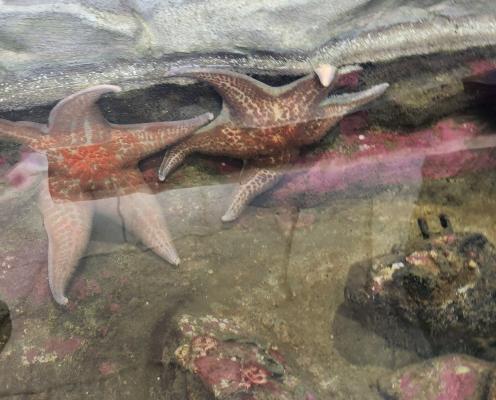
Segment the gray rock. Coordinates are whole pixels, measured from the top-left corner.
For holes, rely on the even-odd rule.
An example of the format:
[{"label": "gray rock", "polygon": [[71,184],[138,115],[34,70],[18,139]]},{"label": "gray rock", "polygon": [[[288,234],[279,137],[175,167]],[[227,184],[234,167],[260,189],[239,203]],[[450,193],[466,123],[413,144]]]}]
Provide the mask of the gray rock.
[{"label": "gray rock", "polygon": [[[239,0],[219,1],[93,0],[89,1],[3,0],[0,4],[0,111],[50,103],[83,87],[100,83],[114,83],[122,85],[125,89],[141,88],[162,82],[170,67],[193,64],[220,65],[244,70],[296,74],[308,71],[314,63],[325,61],[340,65],[361,62],[386,60],[406,55],[462,49],[496,43],[496,19],[487,16],[495,9],[490,0],[451,2],[433,0],[420,2],[412,0],[404,1],[400,7],[391,7],[391,0],[338,0],[331,6],[324,0],[275,0],[268,3],[252,3]],[[461,22],[451,22],[445,17],[462,18]],[[395,25],[428,21],[419,25]]]}]

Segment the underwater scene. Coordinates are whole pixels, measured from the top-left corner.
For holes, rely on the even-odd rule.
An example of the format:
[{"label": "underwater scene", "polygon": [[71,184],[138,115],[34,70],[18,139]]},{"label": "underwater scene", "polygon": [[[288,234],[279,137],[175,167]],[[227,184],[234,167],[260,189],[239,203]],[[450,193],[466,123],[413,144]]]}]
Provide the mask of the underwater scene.
[{"label": "underwater scene", "polygon": [[0,398],[8,400],[79,400],[496,400],[496,2],[489,0],[273,0],[263,2],[235,0],[0,0]]}]

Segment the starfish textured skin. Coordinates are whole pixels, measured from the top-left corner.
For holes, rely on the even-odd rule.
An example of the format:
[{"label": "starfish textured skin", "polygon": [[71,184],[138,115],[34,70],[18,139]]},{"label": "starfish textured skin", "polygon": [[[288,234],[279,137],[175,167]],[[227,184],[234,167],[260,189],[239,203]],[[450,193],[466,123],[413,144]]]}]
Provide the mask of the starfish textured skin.
[{"label": "starfish textured skin", "polygon": [[[158,203],[146,185],[137,166],[139,160],[159,151],[169,145],[186,137],[213,118],[212,114],[206,114],[184,121],[158,122],[128,125],[111,124],[105,120],[96,103],[103,94],[120,91],[120,87],[109,85],[99,85],[76,93],[60,101],[51,111],[48,125],[26,122],[14,122],[0,119],[0,138],[15,141],[23,144],[46,160],[45,177],[41,183],[38,201],[48,238],[48,273],[50,289],[56,302],[65,305],[68,301],[64,293],[70,279],[89,242],[93,216],[96,211],[111,213],[117,210],[126,225],[144,244],[170,263],[177,265],[180,261],[173,244]],[[16,168],[22,172],[33,167],[21,163]]]},{"label": "starfish textured skin", "polygon": [[315,69],[313,73],[281,87],[272,87],[245,75],[223,70],[209,69],[182,69],[168,75],[192,78],[208,83],[213,86],[223,98],[223,106],[220,113],[214,121],[198,130],[196,134],[168,150],[159,170],[159,179],[163,180],[192,153],[231,157],[250,161],[251,170],[237,191],[229,208],[222,218],[224,222],[235,220],[254,197],[274,186],[283,175],[283,166],[295,161],[301,147],[317,142],[343,117],[382,95],[388,86],[387,82],[360,92],[327,97],[336,78],[336,68],[325,64]]}]

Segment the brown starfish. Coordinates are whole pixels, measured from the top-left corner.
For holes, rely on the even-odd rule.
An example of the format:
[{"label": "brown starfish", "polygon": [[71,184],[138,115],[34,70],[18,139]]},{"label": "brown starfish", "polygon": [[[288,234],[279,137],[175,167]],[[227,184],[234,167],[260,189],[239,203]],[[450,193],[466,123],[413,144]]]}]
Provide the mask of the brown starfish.
[{"label": "brown starfish", "polygon": [[319,141],[342,117],[382,95],[388,86],[386,83],[375,86],[365,91],[328,97],[329,92],[336,74],[336,69],[329,65],[321,65],[315,72],[289,84],[279,87],[271,87],[250,77],[229,71],[210,69],[187,69],[174,72],[173,76],[191,77],[211,84],[220,94],[224,101],[220,115],[212,122],[199,130],[195,135],[183,141],[168,151],[159,169],[159,179],[164,180],[170,172],[180,165],[189,154],[196,152],[209,155],[226,156],[250,161],[252,171],[236,193],[230,207],[222,218],[223,221],[231,221],[237,218],[249,202],[255,197],[275,185],[282,176],[283,166],[293,161],[299,153],[299,148]]},{"label": "brown starfish", "polygon": [[131,125],[118,125],[107,122],[95,103],[104,93],[121,91],[117,86],[101,85],[78,92],[59,102],[50,113],[48,125],[0,120],[0,138],[13,140],[24,144],[45,159],[49,178],[42,181],[38,204],[42,212],[49,243],[48,275],[50,287],[55,300],[62,305],[67,303],[64,291],[89,241],[93,215],[96,210],[106,213],[118,211],[127,227],[158,255],[173,264],[178,264],[179,260],[159,205],[144,182],[137,165],[138,161],[191,134],[199,127],[214,117],[210,113],[185,121],[147,123]]}]

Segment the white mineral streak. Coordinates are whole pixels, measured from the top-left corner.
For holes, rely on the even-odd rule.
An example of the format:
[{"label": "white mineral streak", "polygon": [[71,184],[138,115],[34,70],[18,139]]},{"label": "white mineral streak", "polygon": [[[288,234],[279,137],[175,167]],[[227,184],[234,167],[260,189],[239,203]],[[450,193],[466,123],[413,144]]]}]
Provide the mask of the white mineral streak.
[{"label": "white mineral streak", "polygon": [[336,65],[351,64],[357,64],[367,62],[379,62],[391,60],[401,57],[416,55],[458,51],[474,47],[492,46],[496,44],[496,16],[491,15],[477,18],[467,18],[451,20],[447,19],[415,23],[402,24],[380,31],[361,35],[355,38],[324,46],[311,57],[313,63],[325,62]]}]

